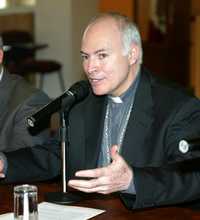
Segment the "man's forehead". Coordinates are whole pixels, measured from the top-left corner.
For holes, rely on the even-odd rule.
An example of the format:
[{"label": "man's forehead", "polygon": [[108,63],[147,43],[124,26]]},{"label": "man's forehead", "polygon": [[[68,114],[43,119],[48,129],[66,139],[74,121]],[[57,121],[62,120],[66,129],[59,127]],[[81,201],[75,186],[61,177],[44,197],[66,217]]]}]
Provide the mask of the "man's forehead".
[{"label": "man's forehead", "polygon": [[82,40],[81,44],[81,48],[94,48],[95,50],[104,49],[108,49],[110,48],[112,44],[120,44],[121,40],[121,36],[120,33],[108,28],[100,28],[98,29],[88,30],[85,34]]},{"label": "man's forehead", "polygon": [[83,36],[82,40],[83,39],[87,36],[91,34],[96,35],[94,34],[98,35],[103,34],[103,36],[105,35],[112,34],[112,33],[116,34],[120,33],[119,27],[118,26],[116,22],[113,18],[107,17],[105,18],[103,18],[99,19],[92,23],[88,25],[84,32]]},{"label": "man's forehead", "polygon": [[115,25],[117,26],[116,20],[109,16],[105,17],[103,17],[98,19],[91,23],[90,23],[86,29],[87,29],[91,28],[95,26],[102,25],[104,26],[108,24],[108,25],[112,24],[112,26],[116,26]]}]

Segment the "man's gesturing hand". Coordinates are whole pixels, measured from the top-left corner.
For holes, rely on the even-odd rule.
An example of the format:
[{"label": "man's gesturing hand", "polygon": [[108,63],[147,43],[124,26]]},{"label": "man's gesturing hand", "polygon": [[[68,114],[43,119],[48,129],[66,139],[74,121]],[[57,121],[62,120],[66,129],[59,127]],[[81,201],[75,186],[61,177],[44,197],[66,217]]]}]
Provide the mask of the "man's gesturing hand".
[{"label": "man's gesturing hand", "polygon": [[106,194],[118,191],[126,190],[131,182],[133,177],[133,173],[131,168],[128,165],[124,159],[119,155],[118,150],[118,146],[114,145],[111,149],[111,153],[112,163],[106,167],[93,169],[89,170],[84,170],[76,172],[75,176],[80,177],[92,178],[89,180],[70,180],[68,183],[69,186],[78,190],[85,192],[92,193],[96,192],[99,193]]}]

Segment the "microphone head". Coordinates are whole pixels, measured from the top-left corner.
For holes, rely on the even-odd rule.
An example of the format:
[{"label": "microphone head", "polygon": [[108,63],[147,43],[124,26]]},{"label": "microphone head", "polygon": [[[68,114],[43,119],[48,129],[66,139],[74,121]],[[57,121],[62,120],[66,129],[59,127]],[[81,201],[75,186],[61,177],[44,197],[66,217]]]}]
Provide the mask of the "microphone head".
[{"label": "microphone head", "polygon": [[72,85],[70,89],[66,91],[60,96],[44,106],[44,107],[40,109],[35,113],[27,118],[27,122],[29,127],[38,127],[35,125],[39,124],[43,124],[39,122],[42,121],[46,121],[49,125],[50,118],[53,113],[58,111],[68,113],[73,105],[82,100],[89,94],[89,82],[85,81],[80,81]]},{"label": "microphone head", "polygon": [[72,93],[75,98],[76,101],[78,102],[85,98],[87,95],[88,97],[89,91],[89,82],[85,80],[83,80],[78,82],[77,82],[71,86],[69,90],[68,91]]}]

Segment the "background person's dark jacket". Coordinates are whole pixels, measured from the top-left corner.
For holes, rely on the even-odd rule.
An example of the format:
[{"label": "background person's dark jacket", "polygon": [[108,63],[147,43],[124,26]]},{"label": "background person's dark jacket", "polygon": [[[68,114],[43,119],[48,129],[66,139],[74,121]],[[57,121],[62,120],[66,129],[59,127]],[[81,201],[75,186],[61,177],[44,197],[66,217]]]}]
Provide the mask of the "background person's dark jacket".
[{"label": "background person's dark jacket", "polygon": [[37,110],[46,104],[50,101],[49,97],[43,92],[35,88],[29,84],[21,77],[17,75],[6,73],[8,72],[4,71],[2,79],[0,82],[0,152],[7,152],[16,150],[20,148],[28,147],[32,147],[36,145],[41,144],[49,138],[49,131],[47,130],[40,132],[36,135],[31,135],[28,130],[27,127],[26,117],[30,115]]}]

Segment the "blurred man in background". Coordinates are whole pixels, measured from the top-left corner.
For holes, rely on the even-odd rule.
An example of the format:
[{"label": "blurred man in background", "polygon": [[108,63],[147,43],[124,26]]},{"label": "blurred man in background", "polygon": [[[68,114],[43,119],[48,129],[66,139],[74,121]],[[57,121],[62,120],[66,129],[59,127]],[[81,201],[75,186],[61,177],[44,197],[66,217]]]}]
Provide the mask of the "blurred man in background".
[{"label": "blurred man in background", "polygon": [[[27,126],[26,117],[32,114],[50,101],[49,97],[43,92],[37,89],[32,86],[22,77],[14,74],[10,74],[3,65],[3,55],[4,57],[3,44],[3,43],[0,37],[0,153],[0,159],[3,158],[6,162],[6,156],[1,152],[11,152],[17,150],[21,148],[32,147],[43,144],[44,140],[46,142],[51,139],[49,130],[47,127],[45,130],[32,133],[28,130]],[[7,167],[5,163],[4,171]]]}]

